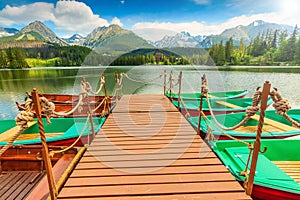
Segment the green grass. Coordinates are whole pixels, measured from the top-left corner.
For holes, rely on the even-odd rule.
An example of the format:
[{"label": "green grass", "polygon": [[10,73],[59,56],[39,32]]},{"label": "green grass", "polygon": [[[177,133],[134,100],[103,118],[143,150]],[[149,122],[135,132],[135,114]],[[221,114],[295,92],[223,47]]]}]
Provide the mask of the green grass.
[{"label": "green grass", "polygon": [[29,58],[27,58],[25,59],[29,66],[32,67],[42,67],[55,66],[55,61],[60,59],[58,58],[54,58],[48,59],[42,60],[44,59]]}]

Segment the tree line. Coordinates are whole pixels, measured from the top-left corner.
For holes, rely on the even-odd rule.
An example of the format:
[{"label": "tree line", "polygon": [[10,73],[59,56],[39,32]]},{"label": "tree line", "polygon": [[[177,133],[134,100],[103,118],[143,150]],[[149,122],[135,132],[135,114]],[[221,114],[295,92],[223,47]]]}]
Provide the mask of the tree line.
[{"label": "tree line", "polygon": [[243,39],[241,39],[238,46],[233,46],[233,39],[231,38],[223,44],[223,40],[218,44],[213,45],[208,51],[209,55],[212,59],[216,65],[220,66],[225,65],[300,65],[300,39],[298,35],[298,29],[296,25],[291,35],[289,36],[286,31],[281,31],[277,30],[273,31],[267,31],[267,33],[258,34],[258,35],[249,45],[245,45]]},{"label": "tree line", "polygon": [[48,45],[44,45],[38,48],[26,48],[12,47],[5,49],[0,50],[0,68],[25,68],[29,67],[28,63],[26,62],[26,58],[33,58],[39,60],[39,59],[44,60],[56,58],[53,64],[55,66],[81,66],[87,56],[91,51],[91,49],[86,47],[78,46],[70,46]]}]

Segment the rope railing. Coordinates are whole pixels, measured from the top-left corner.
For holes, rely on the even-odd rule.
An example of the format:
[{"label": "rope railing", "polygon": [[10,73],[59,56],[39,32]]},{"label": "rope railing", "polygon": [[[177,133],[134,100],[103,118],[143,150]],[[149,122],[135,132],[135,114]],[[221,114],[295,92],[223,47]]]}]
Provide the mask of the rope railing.
[{"label": "rope railing", "polygon": [[[79,135],[75,141],[70,145],[67,147],[60,150],[52,150],[49,152],[49,156],[52,157],[55,155],[53,154],[61,153],[65,152],[71,149],[76,145],[83,135],[85,130],[86,130],[87,126],[90,123],[88,123],[90,119],[90,116],[88,115],[83,128],[82,129]],[[89,140],[90,134],[87,134],[88,140]],[[88,142],[89,145],[89,141]]]},{"label": "rope railing", "polygon": [[126,73],[122,73],[123,77],[124,77],[131,81],[139,83],[152,83],[157,80],[163,77],[164,74],[163,73],[159,75],[159,76],[152,79],[146,80],[138,80],[131,77],[127,74]]},{"label": "rope railing", "polygon": [[242,126],[243,125],[253,116],[259,111],[260,107],[258,104],[259,102],[261,91],[257,90],[254,95],[252,103],[252,106],[248,106],[246,110],[246,114],[247,113],[243,120],[242,120],[237,124],[231,127],[226,127],[221,124],[216,118],[213,112],[208,95],[206,95],[206,99],[211,116],[214,121],[221,129],[229,131],[230,130],[234,130]]}]

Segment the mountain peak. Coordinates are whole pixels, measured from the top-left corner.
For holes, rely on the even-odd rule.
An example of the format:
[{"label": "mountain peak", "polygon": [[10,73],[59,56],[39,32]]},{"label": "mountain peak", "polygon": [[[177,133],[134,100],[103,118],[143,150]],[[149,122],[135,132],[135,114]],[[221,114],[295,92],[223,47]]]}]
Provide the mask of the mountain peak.
[{"label": "mountain peak", "polygon": [[265,24],[267,23],[262,20],[257,20],[248,25],[254,27],[256,26],[260,26]]},{"label": "mountain peak", "polygon": [[56,35],[53,31],[40,21],[34,21],[27,26],[20,30],[18,33],[19,36],[18,39],[27,38],[31,38],[31,40],[43,40],[52,43],[56,43],[63,46],[67,45],[63,40],[56,36]]}]

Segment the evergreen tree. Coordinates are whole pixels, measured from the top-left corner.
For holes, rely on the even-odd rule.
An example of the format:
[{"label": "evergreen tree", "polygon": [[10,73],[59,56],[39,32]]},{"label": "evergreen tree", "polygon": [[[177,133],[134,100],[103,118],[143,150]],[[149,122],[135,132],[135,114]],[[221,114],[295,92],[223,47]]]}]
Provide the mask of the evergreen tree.
[{"label": "evergreen tree", "polygon": [[230,38],[226,43],[225,50],[225,54],[226,60],[227,62],[231,62],[233,50],[234,48],[233,44],[233,40],[231,36]]},{"label": "evergreen tree", "polygon": [[300,39],[299,37],[296,43],[295,54],[294,61],[295,59],[295,64],[300,65]]}]

